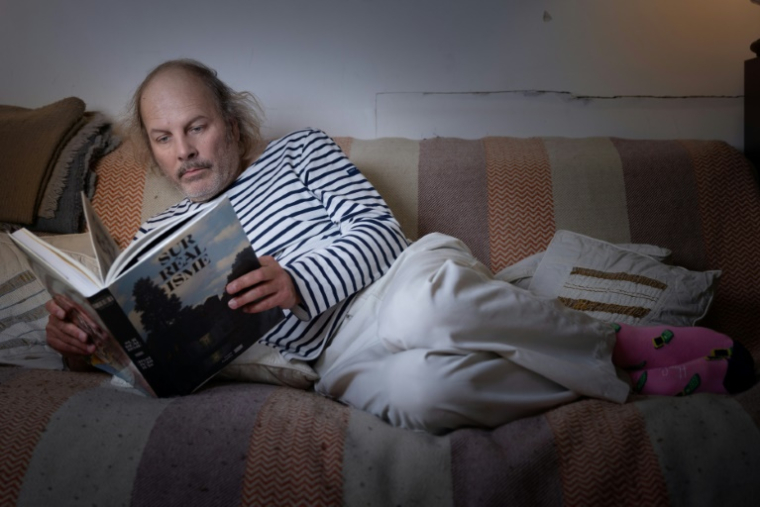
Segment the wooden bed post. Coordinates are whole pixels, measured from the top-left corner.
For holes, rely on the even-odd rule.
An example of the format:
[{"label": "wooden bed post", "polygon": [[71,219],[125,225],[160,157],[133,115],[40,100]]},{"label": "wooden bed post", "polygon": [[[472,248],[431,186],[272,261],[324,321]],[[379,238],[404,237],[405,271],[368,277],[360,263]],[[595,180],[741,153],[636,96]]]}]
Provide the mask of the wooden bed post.
[{"label": "wooden bed post", "polygon": [[760,38],[749,47],[755,53],[756,57],[745,61],[744,74],[744,152],[748,159],[752,162],[756,169],[760,170]]}]

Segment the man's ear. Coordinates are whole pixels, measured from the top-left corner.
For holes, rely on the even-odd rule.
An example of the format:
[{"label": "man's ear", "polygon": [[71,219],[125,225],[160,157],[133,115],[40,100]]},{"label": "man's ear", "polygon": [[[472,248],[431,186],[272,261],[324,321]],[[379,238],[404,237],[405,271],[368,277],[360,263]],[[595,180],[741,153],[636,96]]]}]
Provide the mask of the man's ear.
[{"label": "man's ear", "polygon": [[236,119],[231,119],[230,122],[230,126],[232,135],[232,139],[236,142],[240,142],[240,134],[239,127],[238,123]]}]

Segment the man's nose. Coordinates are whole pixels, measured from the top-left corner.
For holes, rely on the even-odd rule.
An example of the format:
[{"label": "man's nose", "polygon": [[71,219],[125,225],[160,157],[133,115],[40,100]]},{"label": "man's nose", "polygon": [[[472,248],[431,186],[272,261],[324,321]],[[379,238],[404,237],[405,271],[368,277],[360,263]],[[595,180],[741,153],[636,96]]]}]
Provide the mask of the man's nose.
[{"label": "man's nose", "polygon": [[179,159],[183,161],[191,159],[197,156],[197,151],[194,145],[189,138],[184,136],[179,139],[177,146],[178,151],[177,154]]}]

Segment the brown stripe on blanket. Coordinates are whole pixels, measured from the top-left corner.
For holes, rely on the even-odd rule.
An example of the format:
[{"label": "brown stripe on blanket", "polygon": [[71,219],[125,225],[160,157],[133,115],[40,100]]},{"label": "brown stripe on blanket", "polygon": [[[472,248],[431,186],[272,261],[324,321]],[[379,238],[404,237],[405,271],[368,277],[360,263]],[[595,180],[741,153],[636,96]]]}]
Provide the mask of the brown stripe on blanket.
[{"label": "brown stripe on blanket", "polygon": [[631,242],[653,244],[672,250],[672,263],[694,270],[703,270],[708,267],[703,240],[701,217],[697,208],[697,185],[692,162],[688,152],[678,141],[636,140],[613,138],[612,140],[620,155],[623,169],[631,235]]},{"label": "brown stripe on blanket", "polygon": [[487,185],[483,147],[480,141],[469,140],[436,138],[419,141],[419,176],[418,233],[420,237],[431,232],[440,232],[461,239],[481,262],[488,265],[490,257],[489,248]]},{"label": "brown stripe on blanket", "polygon": [[[756,361],[760,362],[760,283],[760,263],[755,260],[760,249],[760,205],[757,198],[758,186],[751,167],[741,153],[722,142],[704,141],[682,141],[693,161],[700,200],[700,213],[706,240],[705,246],[710,268],[723,270],[711,310],[703,324],[722,331],[745,345],[752,353]],[[727,186],[725,181],[732,181],[733,185]]]},{"label": "brown stripe on blanket", "polygon": [[542,140],[538,138],[493,137],[484,139],[488,184],[488,221],[490,244],[490,267],[494,274],[507,266],[546,248],[553,236],[555,229],[552,177],[549,159]]},{"label": "brown stripe on blanket", "polygon": [[341,505],[343,484],[342,472],[344,444],[350,413],[348,408],[316,394],[283,387],[274,392],[261,409],[256,420],[256,428],[248,445],[248,457],[246,465],[241,505]]},{"label": "brown stripe on blanket", "polygon": [[16,505],[25,475],[36,446],[44,432],[48,423],[57,410],[73,395],[83,390],[95,387],[104,381],[104,375],[92,373],[77,373],[47,370],[24,369],[23,374],[15,375],[3,382],[0,391],[0,446],[6,458],[0,462],[0,505]]},{"label": "brown stripe on blanket", "polygon": [[[554,434],[563,491],[563,505],[668,505],[668,490],[660,468],[659,462],[649,439],[644,419],[633,404],[618,405],[598,400],[585,400],[561,407],[545,415]],[[614,498],[609,497],[610,492],[615,492]]]},{"label": "brown stripe on blanket", "polygon": [[636,275],[623,272],[605,272],[587,268],[577,267],[573,267],[570,275],[578,275],[604,279],[608,280],[625,281],[648,286],[662,290],[667,289],[668,285],[655,279],[640,275]]},{"label": "brown stripe on blanket", "polygon": [[[250,384],[226,384],[206,389],[189,396],[175,398],[157,420],[140,461],[132,497],[132,506],[151,505],[199,505],[199,497],[206,498],[209,504],[222,505],[236,505],[241,503],[241,483],[245,470],[245,453],[258,411],[275,388],[267,385],[259,385],[252,389]],[[174,444],[167,449],[166,442]]]},{"label": "brown stripe on blanket", "polygon": [[558,299],[563,305],[576,310],[587,312],[598,312],[622,315],[626,315],[638,318],[642,318],[649,314],[651,309],[641,307],[620,305],[595,301],[584,299],[574,299],[560,296]]},{"label": "brown stripe on blanket", "polygon": [[451,434],[452,472],[455,505],[499,506],[504,505],[562,505],[561,484],[553,434],[545,418],[540,416],[518,420],[489,432],[480,430],[460,430]]}]

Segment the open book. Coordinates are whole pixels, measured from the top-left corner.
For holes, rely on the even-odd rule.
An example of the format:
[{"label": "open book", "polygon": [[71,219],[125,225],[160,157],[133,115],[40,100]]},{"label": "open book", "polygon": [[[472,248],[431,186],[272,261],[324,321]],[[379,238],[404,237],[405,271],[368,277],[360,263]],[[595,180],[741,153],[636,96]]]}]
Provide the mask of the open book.
[{"label": "open book", "polygon": [[119,377],[149,394],[160,397],[187,394],[196,389],[255,342],[285,317],[279,308],[255,314],[247,314],[227,307],[231,296],[224,290],[228,282],[261,266],[227,197],[199,211],[165,221],[157,228],[135,241],[121,253],[87,198],[82,194],[86,218],[99,272],[93,272],[76,260],[25,229],[14,232],[11,237],[27,257],[33,270],[58,304],[67,311],[70,318],[93,339],[97,349],[90,357],[91,364]]}]

